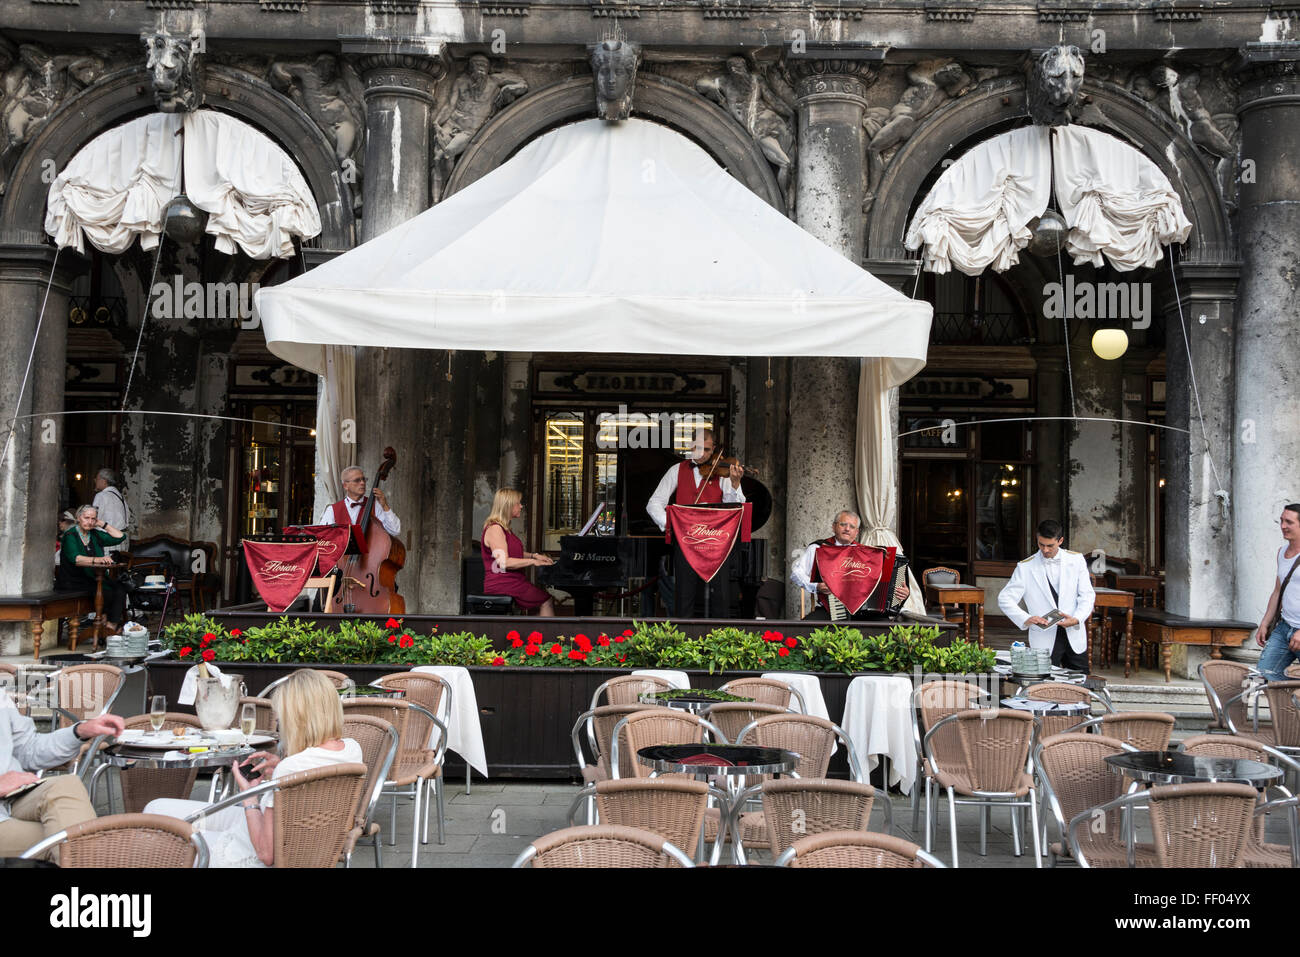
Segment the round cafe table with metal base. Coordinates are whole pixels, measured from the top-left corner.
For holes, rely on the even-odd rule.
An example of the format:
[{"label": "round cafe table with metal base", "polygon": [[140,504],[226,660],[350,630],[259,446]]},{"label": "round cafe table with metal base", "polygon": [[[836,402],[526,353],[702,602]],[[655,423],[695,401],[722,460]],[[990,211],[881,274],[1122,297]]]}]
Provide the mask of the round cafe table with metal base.
[{"label": "round cafe table with metal base", "polygon": [[[733,806],[725,809],[719,825],[718,841],[725,840],[722,830],[734,807],[734,803],[747,775],[778,774],[792,774],[801,757],[798,753],[782,749],[741,745],[702,744],[660,745],[643,748],[637,752],[638,761],[658,774],[675,773],[691,775],[706,784],[714,777],[724,777]],[[732,863],[742,863],[739,854],[739,835],[733,835]]]},{"label": "round cafe table with metal base", "polygon": [[93,799],[99,779],[111,767],[126,770],[134,769],[215,770],[208,800],[215,800],[224,770],[234,764],[243,762],[249,755],[270,745],[274,746],[276,738],[268,734],[256,733],[250,736],[250,744],[224,747],[208,745],[206,750],[191,752],[182,749],[168,750],[133,747],[129,744],[115,744],[100,749],[96,756],[100,761],[91,776],[88,789]]},{"label": "round cafe table with metal base", "polygon": [[1284,776],[1281,768],[1254,760],[1192,755],[1179,751],[1155,751],[1151,752],[1127,752],[1122,754],[1106,756],[1104,760],[1117,773],[1123,774],[1138,782],[1161,785],[1201,782],[1216,783],[1242,783],[1261,789]]},{"label": "round cafe table with metal base", "polygon": [[1092,709],[1092,701],[1080,701],[1066,702],[1036,699],[1020,696],[1001,698],[1001,704],[1008,709],[1027,711],[1037,716],[1051,715],[1056,716],[1079,716],[1081,721]]},{"label": "round cafe table with metal base", "polygon": [[694,714],[700,714],[713,705],[727,703],[752,703],[754,699],[741,696],[730,696],[723,698],[701,695],[697,696],[687,695],[680,691],[668,693],[670,696],[654,692],[644,693],[638,696],[638,703],[649,705],[674,708]]}]

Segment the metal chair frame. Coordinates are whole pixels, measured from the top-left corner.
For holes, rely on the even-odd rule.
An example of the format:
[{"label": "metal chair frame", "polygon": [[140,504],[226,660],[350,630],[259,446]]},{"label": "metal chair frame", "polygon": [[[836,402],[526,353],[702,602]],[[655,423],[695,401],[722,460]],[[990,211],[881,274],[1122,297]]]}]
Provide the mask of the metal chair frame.
[{"label": "metal chair frame", "polygon": [[[1045,808],[1041,825],[1043,837],[1040,845],[1047,850],[1049,868],[1057,867],[1058,859],[1051,850],[1046,839],[1047,820],[1045,819],[1049,810],[1058,829],[1063,851],[1071,848],[1066,831],[1069,825],[1064,818],[1064,812],[1057,795],[1047,775],[1043,772],[1040,760],[1043,744],[1043,740],[1035,740],[1033,754],[1036,777],[1040,783],[1043,791],[1042,803]],[[1117,739],[1111,739],[1124,750],[1136,754],[1138,749]],[[1060,857],[1061,861],[1073,861],[1072,857]]]},{"label": "metal chair frame", "polygon": [[[383,793],[384,787],[399,749],[399,739],[396,729],[389,724],[387,730],[390,741],[390,746],[380,765],[366,808],[366,812],[361,826],[363,838],[365,837],[371,823],[375,821],[377,808]],[[382,843],[381,834],[377,833],[371,837],[374,848],[376,868],[382,868]],[[346,851],[344,857],[344,868],[351,868],[352,851]],[[353,717],[371,717],[369,716],[357,715]],[[347,719],[345,714],[345,727]]]},{"label": "metal chair frame", "polygon": [[1210,704],[1216,722],[1229,733],[1236,735],[1241,734],[1241,730],[1237,728],[1230,715],[1229,706],[1239,700],[1248,699],[1253,707],[1251,732],[1259,733],[1259,700],[1266,683],[1262,675],[1255,669],[1248,669],[1245,676],[1253,684],[1225,701],[1221,700],[1217,691],[1204,673],[1205,661],[1197,667],[1198,674]]},{"label": "metal chair frame", "polygon": [[[46,838],[29,848],[20,855],[20,859],[27,860],[34,859],[38,857],[50,848],[63,843],[69,839],[69,829],[64,829]],[[210,853],[206,843],[199,831],[193,829],[190,839],[195,848],[196,854],[193,868],[208,868]],[[116,815],[111,815],[106,817],[96,818],[93,823],[104,823],[113,821]]]},{"label": "metal chair frame", "polygon": [[[569,826],[578,826],[574,820],[580,805],[586,805],[588,818],[600,816],[593,812],[595,805],[594,799],[598,789],[599,782],[585,785],[577,794],[570,805],[567,818]],[[709,859],[710,866],[715,866],[720,862],[721,849],[726,839],[726,831],[720,830],[714,842]],[[725,791],[710,783],[708,787],[708,799],[717,801],[720,807],[727,807],[730,803],[730,797]],[[703,863],[705,839],[703,826],[701,826],[694,859],[698,863]],[[598,820],[588,820],[587,825],[603,823]],[[641,830],[650,830],[641,826]],[[645,780],[655,780],[653,777]]]},{"label": "metal chair frame", "polygon": [[[928,810],[931,785],[930,776],[924,771],[923,733],[921,729],[921,699],[929,682],[914,689],[910,704],[910,713],[912,726],[914,749],[916,756],[916,769],[911,793],[912,829],[913,834],[918,830],[920,809],[920,787],[923,780],[925,784],[926,798]],[[989,692],[975,685],[966,683],[972,690],[975,696],[980,699],[993,697]]]},{"label": "metal chair frame", "polygon": [[[683,868],[695,868],[695,863],[686,854],[668,841],[662,840],[662,853],[671,858]],[[520,853],[511,866],[514,869],[524,868],[538,855],[535,845],[531,844]],[[580,840],[580,835],[574,838]],[[648,834],[652,832],[642,832]]]},{"label": "metal chair frame", "polygon": [[[807,705],[804,697],[801,691],[793,685],[786,682],[779,682],[786,685],[794,699],[798,700],[798,712],[804,714],[808,714]],[[730,693],[735,693],[730,691],[731,686],[739,682],[753,679],[740,678],[742,679],[734,679],[722,685],[718,690]],[[787,706],[787,710],[793,710],[792,703]],[[765,679],[769,681],[779,681],[779,679]]]},{"label": "metal chair frame", "polygon": [[[622,719],[614,726],[611,736],[610,760],[611,778],[619,779],[618,769],[619,765],[619,737],[631,714]],[[695,715],[688,715],[692,721],[697,722],[701,732],[701,744],[707,743],[702,732],[706,731],[715,738],[716,743],[724,744],[728,743],[726,738],[718,728],[706,719]],[[656,777],[658,772],[651,772],[650,777]],[[684,711],[679,714],[687,715]]]},{"label": "metal chair frame", "polygon": [[[452,699],[453,693],[451,684],[440,675],[424,672],[415,672],[419,677],[437,681],[443,686],[436,715],[442,720],[449,730],[452,717]],[[465,794],[471,794],[471,776],[472,770],[468,761],[466,761],[465,768],[466,775]],[[383,683],[384,677],[370,683],[370,686],[382,689],[386,687]]]},{"label": "metal chair frame", "polygon": [[[930,868],[946,869],[946,865],[938,858],[918,846],[913,845],[915,858]],[[798,846],[791,846],[775,860],[774,866],[785,868],[790,867],[792,863],[798,856]],[[862,834],[870,835],[871,832],[855,832],[844,832],[856,838]],[[862,841],[858,838],[858,842],[870,845],[870,840]],[[836,832],[825,832],[830,835]]]}]

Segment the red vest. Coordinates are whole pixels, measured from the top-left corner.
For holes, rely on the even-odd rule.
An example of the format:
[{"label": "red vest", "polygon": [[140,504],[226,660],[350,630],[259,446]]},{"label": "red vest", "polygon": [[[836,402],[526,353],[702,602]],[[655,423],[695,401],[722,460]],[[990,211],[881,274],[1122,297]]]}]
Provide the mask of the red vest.
[{"label": "red vest", "polygon": [[[332,504],[332,512],[335,525],[351,525],[351,538],[360,552],[365,553],[367,549],[366,539],[359,524],[351,524],[348,508],[344,499]],[[364,513],[364,504],[362,509]]]},{"label": "red vest", "polygon": [[[720,483],[723,472],[721,468],[715,471],[713,478],[705,483],[697,503],[696,494],[699,489],[695,482],[694,473],[694,463],[688,460],[679,464],[675,504],[681,505],[702,504],[717,504],[723,501]],[[701,478],[708,474],[706,470],[701,470]]]}]

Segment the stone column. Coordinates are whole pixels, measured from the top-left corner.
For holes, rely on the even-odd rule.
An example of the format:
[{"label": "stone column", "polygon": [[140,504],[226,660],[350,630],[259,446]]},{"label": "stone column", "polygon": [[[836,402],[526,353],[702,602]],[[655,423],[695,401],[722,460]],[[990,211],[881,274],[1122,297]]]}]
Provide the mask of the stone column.
[{"label": "stone column", "polygon": [[[1300,500],[1300,484],[1294,464],[1300,460],[1300,343],[1295,320],[1300,311],[1300,164],[1300,42],[1248,44],[1239,56],[1239,113],[1243,170],[1237,226],[1242,257],[1236,329],[1234,452],[1232,498],[1236,618],[1257,623],[1262,617],[1276,575],[1275,552],[1282,542],[1277,523],[1283,504]],[[1207,390],[1202,379],[1202,402]]]},{"label": "stone column", "polygon": [[[0,311],[5,317],[8,347],[0,353],[0,450],[8,438],[11,416],[18,416],[8,454],[0,465],[0,593],[8,595],[46,591],[52,587],[54,542],[56,535],[65,423],[62,416],[64,394],[70,277],[84,262],[67,250],[58,255],[58,270],[50,281],[56,254],[51,246],[0,243]],[[0,625],[0,656],[29,651],[27,625]],[[31,365],[25,392],[18,396],[30,355]],[[44,301],[44,315],[38,340],[35,333]],[[34,419],[22,417],[45,412],[52,414]]]},{"label": "stone column", "polygon": [[[1065,517],[1067,546],[1086,555],[1099,548],[1111,556],[1134,557],[1128,530],[1132,525],[1130,510],[1138,505],[1130,493],[1128,477],[1122,474],[1123,427],[1118,421],[1067,422],[1066,433],[1069,514]],[[1071,320],[1071,356],[1077,416],[1118,420],[1123,418],[1123,359],[1102,360],[1090,349],[1092,327],[1087,320]]]},{"label": "stone column", "polygon": [[[408,562],[396,581],[411,613],[455,612],[459,610],[459,550],[464,492],[464,460],[435,460],[429,468],[428,450],[442,446],[442,432],[465,429],[465,421],[445,416],[447,354],[421,350],[359,348],[356,355],[357,461],[372,481],[386,445],[396,449],[399,463],[384,486],[391,505],[400,518]],[[437,81],[446,73],[442,58],[395,43],[359,41],[344,44],[344,53],[358,53],[357,65],[365,84],[366,130],[366,174],[363,184],[362,242],[377,237],[429,208],[430,127]]]},{"label": "stone column", "polygon": [[[866,89],[874,79],[874,68],[858,60],[795,60],[790,62],[798,99],[798,168],[796,205],[798,225],[856,263],[862,258],[864,221],[862,206],[866,175],[864,117]],[[859,358],[819,357],[793,359],[790,370],[785,537],[786,568],[773,568],[770,574],[787,582],[787,616],[798,617],[799,591],[788,583],[792,552],[829,535],[834,515],[843,508],[856,508],[854,458]],[[797,329],[797,315],[792,315],[792,325]]]}]

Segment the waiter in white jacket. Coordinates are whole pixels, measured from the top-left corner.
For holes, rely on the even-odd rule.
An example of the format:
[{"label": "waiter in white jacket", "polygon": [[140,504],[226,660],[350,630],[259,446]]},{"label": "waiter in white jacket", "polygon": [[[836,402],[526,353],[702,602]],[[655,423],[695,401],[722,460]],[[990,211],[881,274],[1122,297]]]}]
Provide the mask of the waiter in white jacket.
[{"label": "waiter in white jacket", "polygon": [[[1038,552],[1017,565],[1009,582],[1002,590],[998,599],[999,608],[1019,629],[1028,630],[1030,647],[1051,648],[1052,664],[1074,671],[1089,672],[1085,623],[1093,611],[1095,595],[1083,554],[1062,549],[1062,525],[1053,519],[1040,522],[1037,531]],[[1058,608],[1066,617],[1051,625],[1044,616]]]}]

